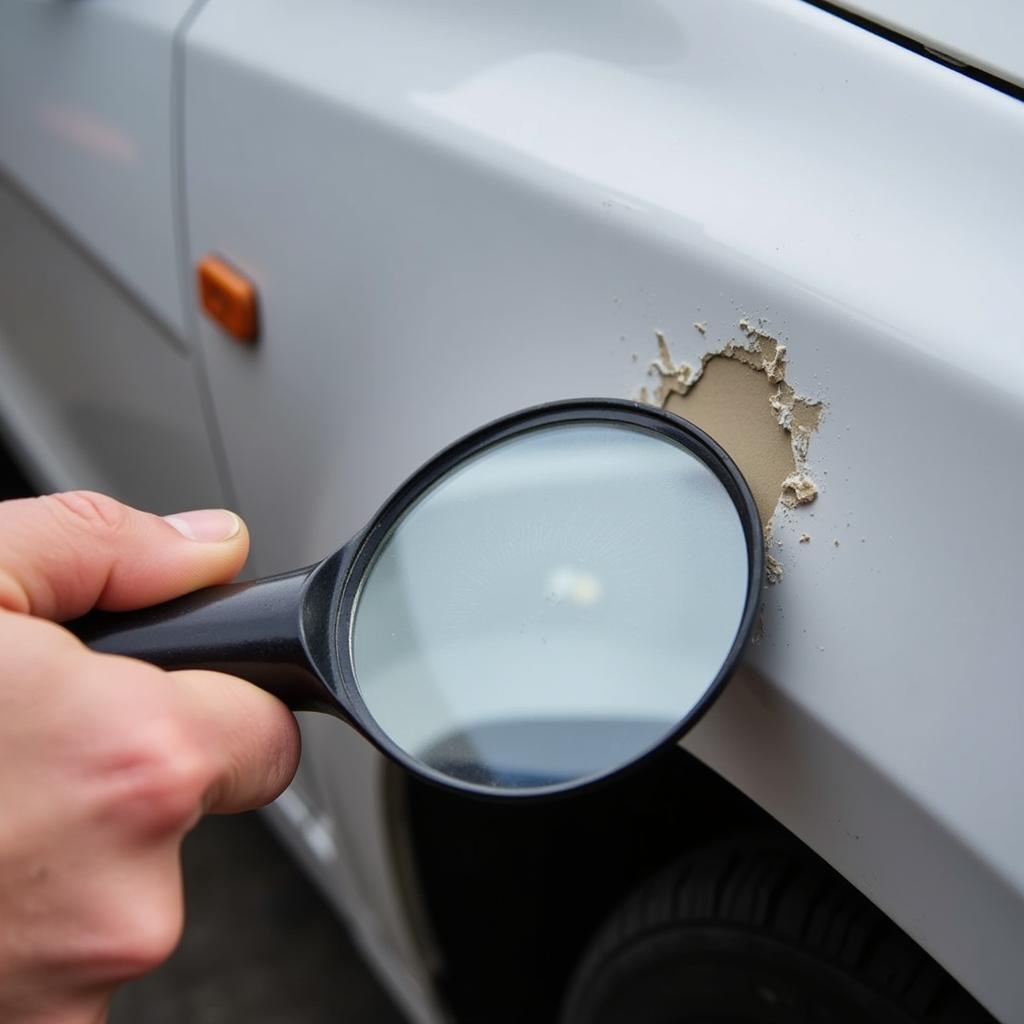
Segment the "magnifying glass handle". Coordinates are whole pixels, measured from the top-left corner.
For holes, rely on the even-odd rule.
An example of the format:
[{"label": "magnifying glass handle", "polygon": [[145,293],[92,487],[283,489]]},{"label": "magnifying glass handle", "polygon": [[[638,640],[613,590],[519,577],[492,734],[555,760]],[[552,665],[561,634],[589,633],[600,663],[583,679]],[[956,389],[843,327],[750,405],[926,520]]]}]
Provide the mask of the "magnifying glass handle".
[{"label": "magnifying glass handle", "polygon": [[319,709],[332,706],[323,684],[309,660],[302,635],[303,603],[306,584],[316,565],[287,574],[200,590],[163,604],[129,612],[94,612],[64,625],[95,651],[135,657],[167,669],[201,668],[222,671],[241,677],[276,695],[294,710]]}]

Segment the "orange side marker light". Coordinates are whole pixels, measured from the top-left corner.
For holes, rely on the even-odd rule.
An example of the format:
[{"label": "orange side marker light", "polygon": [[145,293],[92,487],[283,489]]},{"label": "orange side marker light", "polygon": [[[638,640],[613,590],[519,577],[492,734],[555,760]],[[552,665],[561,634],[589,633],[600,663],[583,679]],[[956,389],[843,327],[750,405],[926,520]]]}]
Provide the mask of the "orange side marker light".
[{"label": "orange side marker light", "polygon": [[200,301],[203,309],[227,333],[239,341],[251,342],[256,340],[258,333],[257,300],[255,287],[251,281],[218,257],[208,254],[198,263],[197,274]]}]

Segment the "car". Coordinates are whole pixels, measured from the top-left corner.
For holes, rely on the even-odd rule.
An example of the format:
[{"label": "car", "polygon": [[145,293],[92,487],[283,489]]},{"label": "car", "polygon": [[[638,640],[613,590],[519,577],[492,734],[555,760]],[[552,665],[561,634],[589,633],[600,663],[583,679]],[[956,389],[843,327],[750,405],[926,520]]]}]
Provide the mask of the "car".
[{"label": "car", "polygon": [[[712,0],[538,4],[235,0],[8,0],[0,10],[0,413],[6,438],[43,489],[95,488],[156,512],[226,505],[245,515],[255,541],[248,572],[256,576],[315,562],[353,535],[408,473],[462,433],[519,408],[562,398],[604,396],[657,403],[709,430],[737,460],[759,499],[770,559],[760,635],[718,703],[676,751],[578,798],[508,806],[451,795],[405,776],[353,732],[325,716],[301,715],[305,752],[296,782],[266,813],[339,912],[411,1021],[604,1023],[730,1017],[754,1021],[1024,1021],[1024,686],[1019,657],[1024,356],[1019,305],[1024,193],[1024,14],[1002,0],[974,4]],[[681,540],[667,521],[660,536],[668,573]]]}]

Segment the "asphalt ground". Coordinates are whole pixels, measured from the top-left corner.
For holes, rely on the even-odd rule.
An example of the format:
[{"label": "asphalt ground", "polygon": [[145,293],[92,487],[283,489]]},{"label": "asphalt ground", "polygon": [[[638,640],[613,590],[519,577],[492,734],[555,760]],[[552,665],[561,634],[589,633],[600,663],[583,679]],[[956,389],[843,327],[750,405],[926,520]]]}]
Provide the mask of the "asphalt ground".
[{"label": "asphalt ground", "polygon": [[[125,986],[115,998],[109,1024],[407,1024],[365,963],[343,925],[257,814],[206,818],[184,841],[183,858],[186,898],[186,927],[179,949],[158,971]],[[31,495],[32,489],[0,444],[0,500]]]},{"label": "asphalt ground", "polygon": [[154,973],[125,986],[115,998],[110,1024],[404,1024],[405,1020],[369,971],[341,924],[257,815],[206,818],[185,841],[183,855],[186,896],[186,928],[182,942],[174,956]]}]

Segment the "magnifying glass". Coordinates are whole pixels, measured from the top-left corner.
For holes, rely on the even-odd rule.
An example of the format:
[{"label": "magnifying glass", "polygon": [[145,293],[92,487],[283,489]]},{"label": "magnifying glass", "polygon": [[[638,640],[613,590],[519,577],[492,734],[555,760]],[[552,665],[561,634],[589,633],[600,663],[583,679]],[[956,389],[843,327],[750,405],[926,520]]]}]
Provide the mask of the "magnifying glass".
[{"label": "magnifying glass", "polygon": [[343,719],[389,756],[420,776],[465,792],[520,797],[556,793],[595,783],[675,741],[697,721],[725,685],[750,637],[760,602],[764,560],[760,520],[749,488],[727,453],[692,424],[665,412],[621,400],[576,400],[541,406],[505,417],[466,436],[429,461],[398,489],[364,530],[322,563],[283,575],[212,588],[132,613],[92,613],[68,626],[95,650],[130,655],[167,668],[211,668],[238,675],[275,694],[293,709],[327,712]]}]

